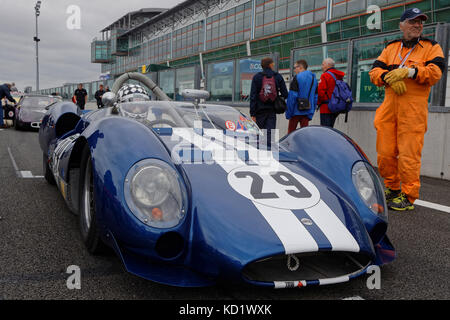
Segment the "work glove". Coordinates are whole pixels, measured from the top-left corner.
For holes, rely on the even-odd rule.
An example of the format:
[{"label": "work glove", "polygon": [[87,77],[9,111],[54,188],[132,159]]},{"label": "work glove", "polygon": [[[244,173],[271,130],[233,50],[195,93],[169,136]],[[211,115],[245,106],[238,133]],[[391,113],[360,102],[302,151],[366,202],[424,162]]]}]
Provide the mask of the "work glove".
[{"label": "work glove", "polygon": [[393,83],[397,82],[406,78],[413,78],[415,74],[416,70],[412,68],[399,68],[389,72],[384,78],[384,81],[388,84],[392,86]]},{"label": "work glove", "polygon": [[405,81],[400,80],[400,81],[395,82],[390,85],[390,86],[398,96],[402,95],[407,92],[406,86],[404,82]]}]

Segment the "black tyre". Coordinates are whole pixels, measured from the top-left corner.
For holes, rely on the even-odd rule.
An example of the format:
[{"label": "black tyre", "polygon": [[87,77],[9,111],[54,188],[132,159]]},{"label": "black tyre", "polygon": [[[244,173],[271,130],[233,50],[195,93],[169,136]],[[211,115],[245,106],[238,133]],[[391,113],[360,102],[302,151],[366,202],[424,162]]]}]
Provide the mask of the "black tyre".
[{"label": "black tyre", "polygon": [[95,254],[103,253],[105,250],[105,246],[100,237],[97,225],[96,212],[96,206],[92,167],[92,163],[89,145],[86,145],[83,150],[81,161],[79,190],[79,226],[83,242],[90,253]]},{"label": "black tyre", "polygon": [[43,155],[43,165],[44,177],[47,182],[52,185],[56,185],[56,182],[53,174],[50,168],[47,159],[47,157],[44,153]]}]

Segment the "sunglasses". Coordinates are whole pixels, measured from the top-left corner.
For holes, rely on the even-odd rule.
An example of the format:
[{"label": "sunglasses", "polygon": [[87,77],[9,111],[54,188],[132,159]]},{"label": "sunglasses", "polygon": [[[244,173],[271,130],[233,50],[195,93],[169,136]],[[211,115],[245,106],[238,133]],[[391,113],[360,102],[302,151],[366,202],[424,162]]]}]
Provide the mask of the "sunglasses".
[{"label": "sunglasses", "polygon": [[415,25],[417,24],[421,25],[425,22],[421,19],[414,19],[412,20],[407,20],[407,23],[411,25]]}]

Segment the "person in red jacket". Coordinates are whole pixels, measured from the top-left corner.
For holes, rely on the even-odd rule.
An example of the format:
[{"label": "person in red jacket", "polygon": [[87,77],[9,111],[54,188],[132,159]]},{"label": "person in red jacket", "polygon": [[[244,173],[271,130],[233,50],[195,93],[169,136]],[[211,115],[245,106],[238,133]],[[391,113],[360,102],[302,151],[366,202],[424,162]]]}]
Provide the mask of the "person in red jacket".
[{"label": "person in red jacket", "polygon": [[336,69],[334,60],[330,58],[326,58],[322,63],[322,68],[323,74],[321,75],[318,87],[318,104],[320,107],[320,125],[325,126],[334,127],[335,122],[339,114],[340,113],[331,113],[328,107],[328,101],[330,100],[335,87],[336,83],[332,75],[327,72],[333,73],[337,80],[342,80],[345,75],[345,73]]}]

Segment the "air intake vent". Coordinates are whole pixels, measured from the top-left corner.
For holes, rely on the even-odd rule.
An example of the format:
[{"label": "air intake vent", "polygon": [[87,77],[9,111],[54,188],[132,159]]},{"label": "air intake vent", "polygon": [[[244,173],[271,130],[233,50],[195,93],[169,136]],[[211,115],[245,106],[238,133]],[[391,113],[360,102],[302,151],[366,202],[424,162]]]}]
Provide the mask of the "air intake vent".
[{"label": "air intake vent", "polygon": [[361,253],[339,252],[317,252],[313,253],[307,253],[292,255],[279,255],[256,261],[249,264],[243,269],[243,275],[247,280],[262,282],[312,280],[335,278],[355,273],[364,270],[371,262],[371,258]]}]

